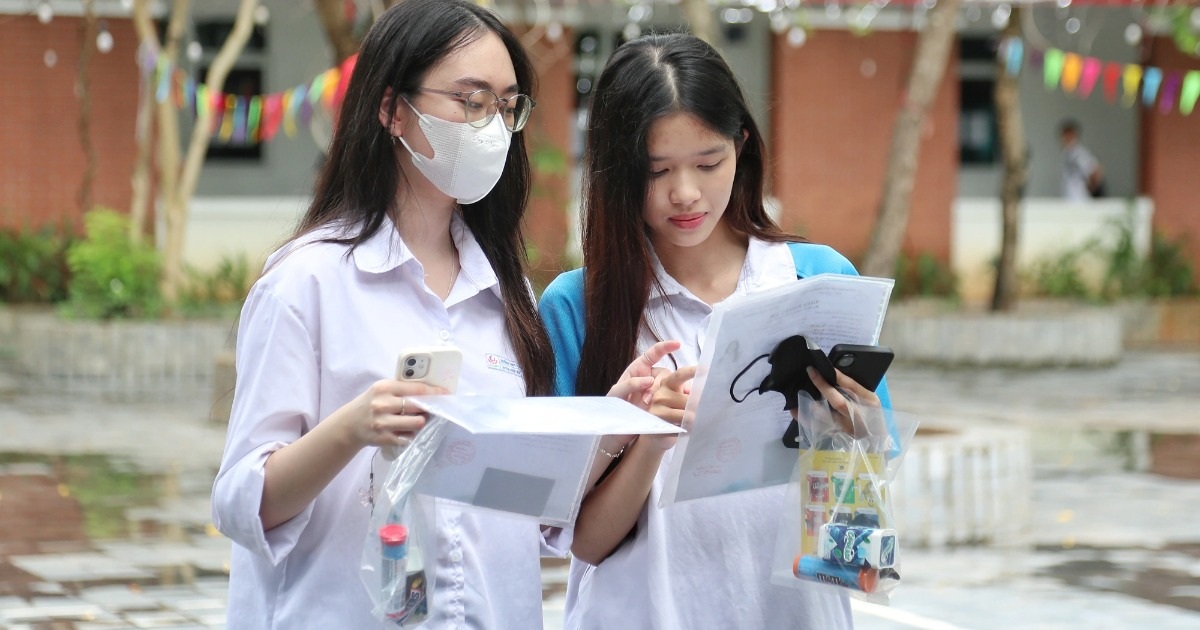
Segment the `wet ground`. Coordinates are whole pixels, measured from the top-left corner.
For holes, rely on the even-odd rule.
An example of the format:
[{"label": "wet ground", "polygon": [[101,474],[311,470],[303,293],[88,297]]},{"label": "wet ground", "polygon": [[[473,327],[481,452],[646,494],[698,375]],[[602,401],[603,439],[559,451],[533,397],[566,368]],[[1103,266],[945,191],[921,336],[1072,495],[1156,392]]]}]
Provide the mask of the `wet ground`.
[{"label": "wet ground", "polygon": [[[896,404],[942,426],[1003,423],[1029,427],[1035,439],[1035,469],[1030,536],[999,547],[904,551],[904,581],[887,608],[855,603],[856,625],[867,630],[898,628],[1200,628],[1200,438],[1200,352],[1131,352],[1114,368],[1025,372],[1005,370],[946,370],[897,365],[889,378]],[[208,494],[223,443],[225,428],[208,422],[208,401],[177,405],[112,405],[21,394],[20,384],[0,371],[0,629],[223,628],[229,543],[209,524]],[[550,560],[544,569],[546,627],[560,627],[566,566]]]}]

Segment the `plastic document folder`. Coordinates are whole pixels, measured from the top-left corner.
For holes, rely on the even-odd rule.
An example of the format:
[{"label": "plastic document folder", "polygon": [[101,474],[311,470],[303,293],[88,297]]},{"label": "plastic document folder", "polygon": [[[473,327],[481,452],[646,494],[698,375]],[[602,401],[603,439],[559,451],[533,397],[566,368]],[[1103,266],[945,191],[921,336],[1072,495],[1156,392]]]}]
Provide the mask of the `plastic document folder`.
[{"label": "plastic document folder", "polygon": [[615,397],[544,397],[510,398],[487,396],[423,396],[408,399],[431,414],[431,421],[422,432],[436,431],[441,437],[427,447],[433,450],[416,482],[417,492],[474,507],[526,517],[546,525],[567,526],[574,523],[601,435],[680,433],[682,429]]}]

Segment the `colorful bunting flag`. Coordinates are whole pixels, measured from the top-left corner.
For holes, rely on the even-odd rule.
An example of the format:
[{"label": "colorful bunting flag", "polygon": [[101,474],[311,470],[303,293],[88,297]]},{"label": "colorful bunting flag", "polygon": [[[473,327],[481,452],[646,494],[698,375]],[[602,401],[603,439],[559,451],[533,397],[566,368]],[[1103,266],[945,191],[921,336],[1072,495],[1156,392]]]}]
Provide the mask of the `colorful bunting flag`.
[{"label": "colorful bunting flag", "polygon": [[1083,64],[1080,88],[1083,98],[1088,98],[1093,91],[1100,74],[1102,66],[1101,61],[1095,58],[1089,57],[1084,60]]},{"label": "colorful bunting flag", "polygon": [[1083,63],[1079,55],[1072,53],[1067,53],[1064,57],[1062,72],[1062,86],[1067,93],[1073,93],[1079,84],[1082,71]]},{"label": "colorful bunting flag", "polygon": [[1173,71],[1168,74],[1162,88],[1161,97],[1159,100],[1159,111],[1163,114],[1169,114],[1175,102],[1182,78],[1179,72]]},{"label": "colorful bunting flag", "polygon": [[336,66],[319,73],[311,80],[281,92],[253,95],[234,95],[211,91],[204,83],[195,81],[183,68],[174,66],[167,57],[147,47],[139,49],[138,64],[141,72],[153,90],[158,103],[169,102],[177,108],[188,108],[198,117],[212,114],[215,140],[219,142],[254,143],[268,141],[276,137],[281,128],[289,138],[295,136],[299,128],[308,125],[315,107],[323,107],[335,118],[343,100],[357,57],[353,55]]},{"label": "colorful bunting flag", "polygon": [[1136,101],[1139,87],[1143,74],[1141,66],[1134,64],[1127,64],[1123,74],[1123,86],[1124,90],[1123,103],[1125,107],[1132,107]]},{"label": "colorful bunting flag", "polygon": [[1030,47],[1018,38],[1009,38],[1002,42],[996,54],[1010,76],[1018,74],[1025,62],[1032,71],[1040,71],[1046,90],[1062,89],[1064,93],[1075,94],[1084,99],[1089,98],[1099,84],[1107,101],[1113,103],[1120,97],[1122,106],[1131,107],[1140,101],[1145,108],[1154,107],[1156,102],[1158,111],[1168,115],[1176,106],[1182,115],[1190,115],[1200,98],[1200,70],[1173,70],[1137,64],[1107,61],[1054,48],[1039,49]]},{"label": "colorful bunting flag", "polygon": [[1188,72],[1183,81],[1180,97],[1180,111],[1185,115],[1190,115],[1200,95],[1200,70],[1194,70]]},{"label": "colorful bunting flag", "polygon": [[1056,49],[1046,50],[1043,62],[1044,74],[1044,80],[1046,89],[1051,90],[1057,88],[1063,70],[1064,58],[1063,51]]},{"label": "colorful bunting flag", "polygon": [[1105,65],[1103,84],[1104,96],[1109,103],[1114,102],[1117,96],[1117,89],[1118,81],[1121,76],[1121,68],[1119,63],[1115,62],[1110,62]]},{"label": "colorful bunting flag", "polygon": [[1006,71],[1011,76],[1015,76],[1019,74],[1021,66],[1024,49],[1024,44],[1022,40],[1014,37],[1010,37],[1002,44]]},{"label": "colorful bunting flag", "polygon": [[1154,103],[1157,97],[1159,88],[1162,81],[1162,72],[1160,68],[1154,67],[1148,67],[1144,69],[1142,85],[1143,86],[1142,97],[1142,104],[1146,107],[1151,107]]}]

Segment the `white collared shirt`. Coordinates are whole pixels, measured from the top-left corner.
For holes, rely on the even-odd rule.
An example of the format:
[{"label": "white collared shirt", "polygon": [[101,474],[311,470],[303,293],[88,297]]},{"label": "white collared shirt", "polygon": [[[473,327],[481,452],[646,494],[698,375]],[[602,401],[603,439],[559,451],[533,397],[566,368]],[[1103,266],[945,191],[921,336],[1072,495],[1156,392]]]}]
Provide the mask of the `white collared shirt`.
[{"label": "white collared shirt", "polygon": [[[673,450],[665,455],[637,521],[635,533],[596,567],[574,559],[570,569],[566,607],[566,628],[575,630],[630,627],[663,629],[741,629],[790,628],[830,630],[853,627],[848,597],[825,589],[790,590],[769,584],[781,508],[785,503],[786,485],[737,493],[658,508]],[[639,353],[659,339],[678,339],[683,345],[673,356],[680,367],[698,364],[713,309],[672,278],[654,258],[654,268],[662,291],[652,288],[646,310],[646,320],[658,337],[643,329],[639,337]],[[797,264],[787,245],[750,239],[742,274],[731,297],[757,292],[797,280]],[[825,257],[845,261],[830,249]],[[666,358],[659,366],[673,367]]]},{"label": "white collared shirt", "polygon": [[[474,237],[456,212],[450,230],[460,253],[461,272],[445,303],[425,286],[423,268],[406,247],[390,220],[349,255],[347,246],[314,241],[336,234],[328,228],[274,253],[243,307],[237,341],[237,386],[222,465],[213,489],[213,518],[219,530],[234,541],[227,627],[353,629],[389,627],[371,615],[372,603],[360,578],[361,554],[368,527],[371,463],[377,448],[362,449],[301,514],[265,533],[259,516],[266,460],[271,453],[291,443],[378,380],[394,377],[398,356],[406,347],[452,343],[464,352],[457,393],[521,396],[525,389],[506,330],[497,277]],[[542,628],[540,554],[548,549],[536,523],[439,506],[436,580],[427,628]]]}]

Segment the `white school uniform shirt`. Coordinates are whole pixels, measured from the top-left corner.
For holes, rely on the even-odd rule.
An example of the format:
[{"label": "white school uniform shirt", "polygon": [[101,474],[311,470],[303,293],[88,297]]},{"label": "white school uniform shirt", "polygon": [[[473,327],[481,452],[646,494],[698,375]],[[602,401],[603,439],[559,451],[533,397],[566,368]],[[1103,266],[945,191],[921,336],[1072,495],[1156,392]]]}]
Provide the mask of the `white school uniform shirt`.
[{"label": "white school uniform shirt", "polygon": [[[498,280],[478,243],[456,212],[450,230],[460,253],[461,272],[445,303],[425,287],[423,267],[406,248],[390,220],[348,256],[349,247],[307,239],[273,254],[243,306],[237,344],[237,386],[222,465],[213,488],[213,518],[218,529],[233,541],[227,628],[308,628],[357,630],[389,627],[371,615],[372,602],[360,577],[361,555],[371,508],[367,505],[374,448],[363,448],[301,514],[265,533],[259,516],[265,464],[268,455],[292,442],[378,380],[393,377],[399,352],[410,346],[452,344],[464,352],[457,393],[521,396],[525,388],[505,326]],[[436,563],[435,586],[426,628],[542,628],[540,553],[565,554],[548,546],[536,523],[497,515],[456,511],[443,505],[438,508],[438,555]],[[316,236],[334,234],[327,228]]]},{"label": "white school uniform shirt", "polygon": [[1089,187],[1089,180],[1093,172],[1099,166],[1099,162],[1089,150],[1077,141],[1063,150],[1062,157],[1063,161],[1062,172],[1062,194],[1065,199],[1074,202],[1090,201],[1092,197]]},{"label": "white school uniform shirt", "polygon": [[[571,629],[652,628],[664,630],[737,629],[751,630],[784,629],[836,630],[853,626],[848,596],[821,588],[793,590],[769,584],[781,510],[786,508],[785,485],[658,507],[673,450],[664,456],[647,501],[638,518],[635,533],[596,567],[573,558],[569,572],[565,627]],[[669,276],[655,257],[653,263],[662,291],[652,288],[645,313],[659,339],[680,341],[683,345],[674,355],[679,367],[698,364],[713,309]],[[796,281],[796,265],[788,245],[751,239],[743,269],[731,298]],[[638,350],[643,351],[658,340],[643,329]],[[666,358],[659,367],[673,367]]]}]

